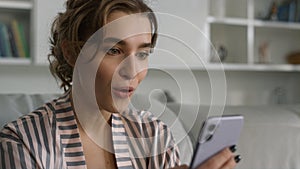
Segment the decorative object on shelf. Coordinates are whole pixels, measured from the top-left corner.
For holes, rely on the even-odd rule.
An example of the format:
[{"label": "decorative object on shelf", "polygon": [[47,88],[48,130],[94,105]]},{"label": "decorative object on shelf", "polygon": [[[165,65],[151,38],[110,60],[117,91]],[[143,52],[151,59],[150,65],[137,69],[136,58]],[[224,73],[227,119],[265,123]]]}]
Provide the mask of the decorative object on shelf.
[{"label": "decorative object on shelf", "polygon": [[23,25],[18,22],[18,21],[13,19],[10,24],[7,24],[0,22],[0,57],[6,57],[25,58],[29,58],[29,51],[27,41],[25,34]]},{"label": "decorative object on shelf", "polygon": [[210,59],[212,59],[209,61],[214,62],[221,62],[219,61],[223,62],[226,58],[228,54],[228,51],[224,45],[217,43],[216,43],[215,47],[212,47],[211,50],[211,55]]},{"label": "decorative object on shelf", "polygon": [[292,0],[289,4],[289,12],[288,21],[291,22],[296,22],[296,13],[297,15],[296,10],[296,0]]},{"label": "decorative object on shelf", "polygon": [[274,0],[274,3],[273,1],[269,10],[268,17],[267,15],[266,20],[277,21],[278,19],[277,15],[278,13],[278,9],[277,4]]},{"label": "decorative object on shelf", "polygon": [[11,49],[11,47],[9,41],[8,31],[6,25],[0,22],[0,57],[12,56]]},{"label": "decorative object on shelf", "polygon": [[288,21],[289,11],[289,3],[287,2],[286,2],[282,3],[282,4],[278,6],[278,20],[281,21]]},{"label": "decorative object on shelf", "polygon": [[259,46],[258,51],[259,55],[258,62],[262,64],[266,64],[271,62],[269,50],[269,43],[267,42],[262,42]]},{"label": "decorative object on shelf", "polygon": [[296,10],[297,7],[296,0],[287,0],[283,2],[278,6],[278,20],[281,21],[295,22],[296,20],[297,11]]},{"label": "decorative object on shelf", "polygon": [[267,16],[266,15],[265,20],[276,21],[295,22],[296,22],[300,21],[300,0],[286,0],[284,1],[283,1],[279,4],[275,1],[272,2]]},{"label": "decorative object on shelf", "polygon": [[300,64],[300,51],[296,52],[294,52],[289,54],[287,57],[287,62],[290,64]]}]

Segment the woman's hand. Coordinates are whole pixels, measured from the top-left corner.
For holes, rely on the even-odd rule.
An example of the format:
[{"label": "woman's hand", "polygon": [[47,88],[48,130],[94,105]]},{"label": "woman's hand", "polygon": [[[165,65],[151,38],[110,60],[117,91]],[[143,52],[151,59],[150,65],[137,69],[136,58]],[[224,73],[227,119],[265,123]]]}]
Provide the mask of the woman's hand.
[{"label": "woman's hand", "polygon": [[[235,156],[232,151],[228,148],[226,148],[203,163],[199,166],[198,165],[197,169],[233,169],[240,160],[240,156]],[[175,169],[187,169],[190,168],[186,165],[182,165],[174,168]]]},{"label": "woman's hand", "polygon": [[229,148],[226,148],[214,156],[209,159],[199,166],[198,165],[197,169],[233,169],[236,165],[236,161],[237,163],[240,159],[239,156],[236,156],[236,158],[232,152]]}]

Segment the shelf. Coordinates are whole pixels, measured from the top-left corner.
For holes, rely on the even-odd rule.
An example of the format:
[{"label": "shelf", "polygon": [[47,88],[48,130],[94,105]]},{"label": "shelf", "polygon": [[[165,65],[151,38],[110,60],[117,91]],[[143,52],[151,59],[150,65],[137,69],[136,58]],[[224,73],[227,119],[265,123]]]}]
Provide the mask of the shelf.
[{"label": "shelf", "polygon": [[[288,22],[272,21],[254,20],[254,26],[259,27],[265,27],[276,28],[291,29],[295,29],[300,30],[300,23],[292,22]],[[230,18],[228,17],[222,18],[210,16],[207,18],[207,22],[211,24],[220,24],[235,25],[246,26],[249,24],[250,20],[238,18]]]},{"label": "shelf", "polygon": [[30,58],[0,58],[0,65],[27,65],[31,64],[31,62]]},{"label": "shelf", "polygon": [[222,18],[218,17],[209,16],[207,19],[207,22],[212,24],[213,23],[221,24],[236,25],[243,26],[247,26],[248,22],[248,20],[246,19],[237,18],[223,17]]},{"label": "shelf", "polygon": [[293,29],[300,30],[300,23],[290,22],[285,22],[273,21],[269,21],[255,20],[254,22],[254,26],[259,27],[265,27],[276,28],[289,29]]},{"label": "shelf", "polygon": [[32,3],[28,1],[12,1],[8,0],[10,1],[7,0],[3,1],[1,0],[0,3],[0,8],[11,9],[16,9],[27,10],[31,10],[33,7]]},{"label": "shelf", "polygon": [[[261,72],[268,71],[273,71],[286,72],[290,72],[295,71],[300,72],[300,65],[281,64],[241,64],[226,64],[228,63],[221,64],[215,63],[211,63],[206,66],[206,68],[209,70],[215,70],[234,71],[263,71]],[[202,69],[204,69],[203,67]]]},{"label": "shelf", "polygon": [[272,71],[289,72],[295,71],[299,72],[300,70],[300,65],[281,64],[228,64],[224,63],[226,64],[209,64],[208,67],[211,70],[220,70],[224,69],[226,71]]},{"label": "shelf", "polygon": [[156,69],[177,70],[190,70],[194,71],[198,70],[203,71],[207,70],[208,71],[223,71],[221,70],[228,71],[257,71],[266,72],[270,71],[287,72],[300,72],[300,65],[280,64],[240,64],[226,63],[222,64],[216,63],[210,63],[203,66],[189,66],[189,69],[185,66],[180,66],[160,65],[153,65],[149,66],[149,69]]},{"label": "shelf", "polygon": [[[290,53],[300,51],[299,42],[300,44],[300,22],[288,22],[264,20],[257,18],[260,16],[266,16],[265,12],[269,10],[269,7],[272,1],[242,0],[231,0],[227,1],[211,0],[207,0],[209,6],[206,19],[207,26],[205,28],[209,39],[216,48],[222,45],[228,51],[227,56],[223,65],[210,63],[208,66],[209,69],[222,70],[222,69],[232,71],[273,71],[300,72],[300,65],[298,66],[286,64],[286,56]],[[260,57],[263,57],[269,60],[270,64],[259,64]],[[213,58],[216,56],[208,46],[207,49],[208,56]],[[239,5],[236,3],[242,3]]]}]

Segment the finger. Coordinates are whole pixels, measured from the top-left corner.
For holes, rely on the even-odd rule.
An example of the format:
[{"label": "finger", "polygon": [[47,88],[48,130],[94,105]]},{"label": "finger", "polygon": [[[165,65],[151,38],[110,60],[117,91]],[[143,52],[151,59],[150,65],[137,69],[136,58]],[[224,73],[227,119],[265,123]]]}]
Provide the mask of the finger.
[{"label": "finger", "polygon": [[235,157],[233,156],[220,168],[225,169],[231,169],[235,168],[236,164],[237,164],[235,160]]},{"label": "finger", "polygon": [[171,169],[188,169],[189,167],[188,166],[184,164],[185,165],[177,166]]},{"label": "finger", "polygon": [[233,155],[231,151],[227,148],[225,148],[225,149],[221,151],[217,154],[206,161],[197,168],[200,169],[218,169],[222,167],[225,163],[233,157]]}]

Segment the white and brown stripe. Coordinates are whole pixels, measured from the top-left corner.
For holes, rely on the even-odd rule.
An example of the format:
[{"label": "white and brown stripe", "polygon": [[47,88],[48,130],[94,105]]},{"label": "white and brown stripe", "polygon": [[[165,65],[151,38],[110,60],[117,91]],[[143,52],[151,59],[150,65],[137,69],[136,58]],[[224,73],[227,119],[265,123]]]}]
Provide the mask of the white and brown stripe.
[{"label": "white and brown stripe", "polygon": [[[15,168],[30,169],[40,168],[51,169],[55,168],[59,169],[61,168],[80,169],[86,168],[85,158],[77,124],[69,97],[69,93],[66,93],[65,95],[45,105],[29,114],[19,118],[19,119],[4,126],[0,134],[0,168],[4,169]],[[154,117],[148,112],[143,111],[141,112],[130,111],[120,114],[112,114],[112,133],[115,156],[118,168],[167,168],[180,164],[178,150],[173,139],[169,129],[161,122]]]}]

